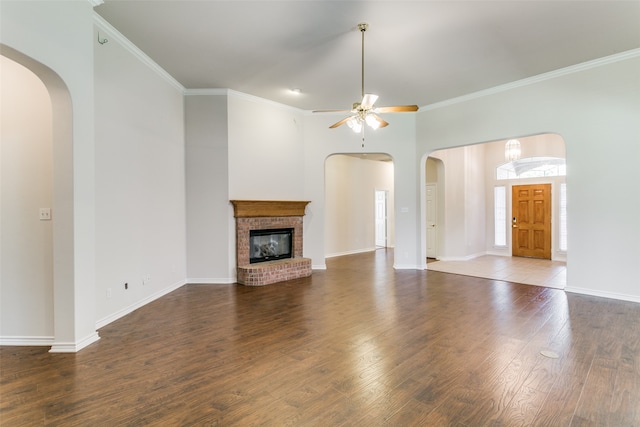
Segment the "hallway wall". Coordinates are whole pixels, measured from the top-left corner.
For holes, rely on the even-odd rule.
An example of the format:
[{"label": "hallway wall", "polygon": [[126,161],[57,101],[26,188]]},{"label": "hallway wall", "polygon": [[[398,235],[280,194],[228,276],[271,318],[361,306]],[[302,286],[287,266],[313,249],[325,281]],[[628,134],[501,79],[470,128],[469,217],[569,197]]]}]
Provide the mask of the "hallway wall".
[{"label": "hallway wall", "polygon": [[52,121],[51,98],[42,81],[31,71],[4,56],[0,56],[1,77],[0,106],[0,157],[1,209],[0,220],[1,267],[0,288],[0,336],[40,344],[52,344],[54,337],[53,317],[53,238],[52,221],[40,221],[39,209],[53,207],[52,190]]}]

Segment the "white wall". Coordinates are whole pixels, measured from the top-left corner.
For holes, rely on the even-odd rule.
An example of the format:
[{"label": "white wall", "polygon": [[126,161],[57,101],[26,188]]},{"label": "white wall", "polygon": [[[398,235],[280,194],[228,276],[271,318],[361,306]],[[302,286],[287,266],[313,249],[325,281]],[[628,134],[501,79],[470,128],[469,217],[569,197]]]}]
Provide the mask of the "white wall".
[{"label": "white wall", "polygon": [[96,223],[96,301],[98,325],[103,325],[158,297],[184,284],[186,276],[186,218],[184,101],[182,90],[173,81],[166,79],[145,62],[145,57],[123,44],[111,30],[99,27],[101,36],[109,39],[109,43],[99,44],[95,36],[95,107],[96,153],[95,167]]},{"label": "white wall", "polygon": [[592,68],[584,66],[572,73],[557,73],[550,80],[537,79],[529,84],[435,106],[417,114],[417,148],[422,166],[426,155],[438,149],[504,139],[514,136],[557,132],[565,141],[568,170],[567,178],[569,251],[567,261],[567,290],[602,296],[640,301],[640,291],[637,286],[638,264],[640,248],[636,243],[640,235],[640,222],[636,219],[640,206],[640,168],[636,167],[640,152],[640,56],[636,52],[618,57],[616,61],[599,60]]},{"label": "white wall", "polygon": [[325,245],[326,257],[375,250],[375,190],[388,190],[388,196],[387,206],[389,213],[388,245],[394,247],[394,210],[393,183],[394,167],[392,162],[374,161],[346,155],[333,155],[326,159],[325,176]]},{"label": "white wall", "polygon": [[232,283],[236,275],[235,268],[235,251],[230,248],[235,239],[235,222],[230,217],[228,138],[227,92],[221,95],[207,93],[186,96],[185,104],[186,136],[187,229],[187,283]]},{"label": "white wall", "polygon": [[229,194],[231,199],[244,200],[304,200],[304,166],[303,162],[304,150],[302,127],[302,111],[235,92],[230,92],[228,99],[228,114]]},{"label": "white wall", "polygon": [[39,208],[52,206],[52,119],[51,98],[42,81],[32,71],[0,55],[1,80],[0,103],[0,182],[1,186],[0,205],[0,255],[0,335],[6,341],[11,339],[49,345],[53,343],[54,330],[53,325],[53,244],[52,221],[39,221]]},{"label": "white wall", "polygon": [[465,233],[465,252],[466,256],[473,256],[485,253],[486,243],[486,210],[485,208],[487,196],[484,179],[484,175],[486,167],[484,146],[475,145],[464,148],[465,163],[464,174],[465,210],[465,221],[464,225]]},{"label": "white wall", "polygon": [[28,67],[44,82],[52,101],[53,133],[53,201],[54,315],[54,342],[52,352],[76,351],[99,338],[95,330],[95,297],[94,172],[93,33],[91,4],[84,1],[17,1],[3,0],[0,27],[2,54]]}]

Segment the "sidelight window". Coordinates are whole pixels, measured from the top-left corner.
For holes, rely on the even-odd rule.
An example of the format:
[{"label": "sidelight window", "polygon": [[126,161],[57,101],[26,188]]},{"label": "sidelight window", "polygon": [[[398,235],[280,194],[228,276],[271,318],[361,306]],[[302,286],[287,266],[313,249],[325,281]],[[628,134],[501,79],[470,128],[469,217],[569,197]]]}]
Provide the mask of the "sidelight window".
[{"label": "sidelight window", "polygon": [[494,189],[494,246],[506,246],[506,227],[507,223],[506,218],[506,186],[496,186]]}]

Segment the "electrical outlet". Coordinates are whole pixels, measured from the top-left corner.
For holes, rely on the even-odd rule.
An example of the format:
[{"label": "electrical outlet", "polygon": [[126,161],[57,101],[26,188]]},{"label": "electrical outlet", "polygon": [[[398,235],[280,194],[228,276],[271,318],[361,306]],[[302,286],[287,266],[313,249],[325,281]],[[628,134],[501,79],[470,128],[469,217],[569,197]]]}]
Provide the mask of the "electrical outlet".
[{"label": "electrical outlet", "polygon": [[112,288],[107,288],[106,293],[106,298],[109,299],[112,297]]},{"label": "electrical outlet", "polygon": [[42,221],[51,220],[51,208],[40,208],[39,213],[39,219]]},{"label": "electrical outlet", "polygon": [[147,275],[143,277],[142,282],[143,285],[146,285],[150,283],[151,277],[150,275]]}]

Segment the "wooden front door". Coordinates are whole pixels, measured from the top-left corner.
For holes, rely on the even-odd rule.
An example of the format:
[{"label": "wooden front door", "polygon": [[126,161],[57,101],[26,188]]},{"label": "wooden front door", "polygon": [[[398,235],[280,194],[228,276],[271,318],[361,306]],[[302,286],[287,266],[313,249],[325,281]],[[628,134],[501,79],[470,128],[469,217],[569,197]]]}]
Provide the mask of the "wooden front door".
[{"label": "wooden front door", "polygon": [[551,259],[551,184],[539,184],[537,185],[521,185],[512,187],[512,256],[518,256]]}]

